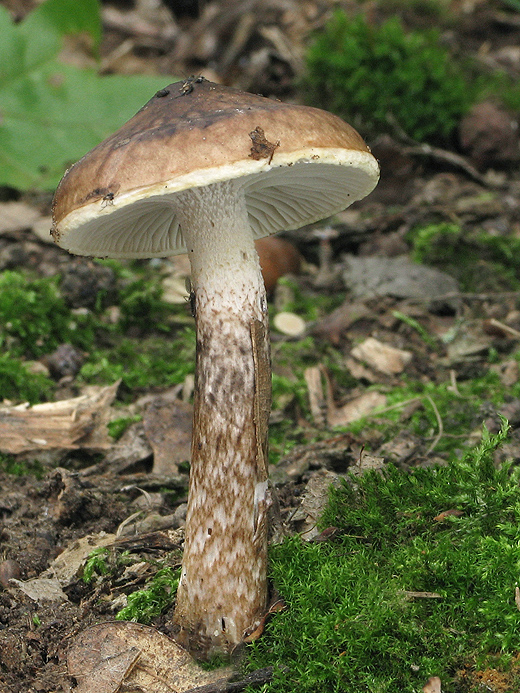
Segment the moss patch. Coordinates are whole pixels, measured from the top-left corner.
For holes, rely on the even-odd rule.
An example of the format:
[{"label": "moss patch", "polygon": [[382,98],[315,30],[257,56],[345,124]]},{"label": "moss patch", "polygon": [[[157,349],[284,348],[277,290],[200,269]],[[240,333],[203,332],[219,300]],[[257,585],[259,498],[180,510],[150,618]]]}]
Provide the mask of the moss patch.
[{"label": "moss patch", "polygon": [[403,472],[391,466],[381,474],[373,472],[351,481],[332,493],[330,504],[321,524],[337,526],[340,537],[328,544],[308,544],[295,537],[271,549],[271,577],[287,604],[287,610],[273,618],[264,637],[250,647],[248,664],[252,669],[272,664],[279,665],[274,681],[264,691],[313,693],[344,690],[416,693],[431,675],[440,675],[446,693],[455,692],[455,671],[501,653],[501,667],[520,649],[520,614],[514,602],[520,562],[520,470],[508,464],[495,468],[492,455],[506,438],[506,425],[495,437],[484,432],[483,442],[461,459],[454,460],[445,466]]}]

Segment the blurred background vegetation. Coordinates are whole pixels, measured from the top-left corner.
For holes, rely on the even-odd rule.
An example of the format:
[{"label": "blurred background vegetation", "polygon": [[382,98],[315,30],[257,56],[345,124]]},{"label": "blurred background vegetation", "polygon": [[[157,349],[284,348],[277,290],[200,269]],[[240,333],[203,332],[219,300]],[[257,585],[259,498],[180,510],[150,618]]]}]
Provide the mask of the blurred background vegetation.
[{"label": "blurred background vegetation", "polygon": [[[403,2],[385,0],[373,11],[366,5],[336,7],[336,3],[316,3],[314,20],[302,23],[303,34],[295,46],[284,45],[294,55],[266,85],[266,95],[279,96],[281,92],[312,105],[330,110],[351,122],[367,138],[386,132],[441,146],[457,147],[457,129],[462,118],[479,99],[490,98],[514,111],[520,110],[520,85],[509,71],[476,59],[450,38],[454,23],[464,20],[445,0],[419,0]],[[205,64],[189,51],[186,63],[153,59],[142,71],[150,74],[120,74],[101,57],[102,9],[99,0],[45,0],[16,22],[16,15],[0,3],[0,184],[19,190],[53,190],[65,168],[123,123],[151,97],[155,91],[171,81],[187,77],[186,69],[218,69],[220,78],[232,82],[238,65],[230,66],[231,59],[238,55],[219,56]],[[272,40],[287,44],[291,36],[279,32]],[[173,10],[181,13],[182,3],[172,3]],[[504,0],[504,10],[517,0]],[[258,40],[250,30],[248,41]],[[235,53],[248,46],[237,44]],[[263,85],[245,84],[256,89]]]}]

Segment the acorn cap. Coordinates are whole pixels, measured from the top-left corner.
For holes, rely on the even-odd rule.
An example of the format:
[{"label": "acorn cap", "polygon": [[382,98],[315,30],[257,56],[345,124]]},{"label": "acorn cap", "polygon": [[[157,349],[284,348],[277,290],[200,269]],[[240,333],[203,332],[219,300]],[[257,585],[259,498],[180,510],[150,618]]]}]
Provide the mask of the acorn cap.
[{"label": "acorn cap", "polygon": [[175,83],[161,90],[132,118],[115,133],[89,152],[66,172],[56,191],[53,203],[53,237],[60,246],[77,255],[123,258],[162,257],[186,252],[176,213],[176,193],[228,180],[236,181],[236,189],[244,194],[251,227],[256,238],[303,226],[334,214],[367,195],[376,185],[379,175],[379,165],[357,132],[336,116],[318,109],[284,103],[215,84],[200,77]]}]

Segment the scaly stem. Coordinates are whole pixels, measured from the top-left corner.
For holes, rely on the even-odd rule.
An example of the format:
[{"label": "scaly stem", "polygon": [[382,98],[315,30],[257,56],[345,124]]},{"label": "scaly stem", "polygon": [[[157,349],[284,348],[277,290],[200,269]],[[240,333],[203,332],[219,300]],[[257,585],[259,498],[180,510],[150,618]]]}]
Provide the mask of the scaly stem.
[{"label": "scaly stem", "polygon": [[182,194],[186,202],[181,207],[181,225],[192,266],[192,285],[195,295],[197,338],[197,355],[192,453],[185,542],[181,576],[174,619],[181,629],[180,640],[191,650],[206,655],[216,651],[228,651],[241,642],[245,634],[257,625],[266,608],[267,522],[267,425],[270,407],[270,373],[268,327],[265,290],[243,199],[232,181]]}]

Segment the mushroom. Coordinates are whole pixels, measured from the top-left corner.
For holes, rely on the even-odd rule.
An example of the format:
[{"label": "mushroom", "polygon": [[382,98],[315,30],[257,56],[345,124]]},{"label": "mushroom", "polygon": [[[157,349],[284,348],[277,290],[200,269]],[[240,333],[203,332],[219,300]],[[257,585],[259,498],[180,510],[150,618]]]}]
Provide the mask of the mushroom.
[{"label": "mushroom", "polygon": [[305,225],[332,215],[367,195],[377,185],[379,170],[377,162],[357,132],[333,114],[309,107],[292,105],[211,83],[200,77],[169,85],[160,91],[125,125],[88,153],[65,173],[53,199],[53,237],[60,246],[77,255],[119,258],[153,258],[187,252],[191,263],[196,323],[197,346],[191,469],[183,560],[174,616],[181,643],[200,655],[232,649],[256,628],[265,612],[267,596],[267,512],[269,504],[267,434],[271,397],[271,379],[267,303],[254,239]]}]

